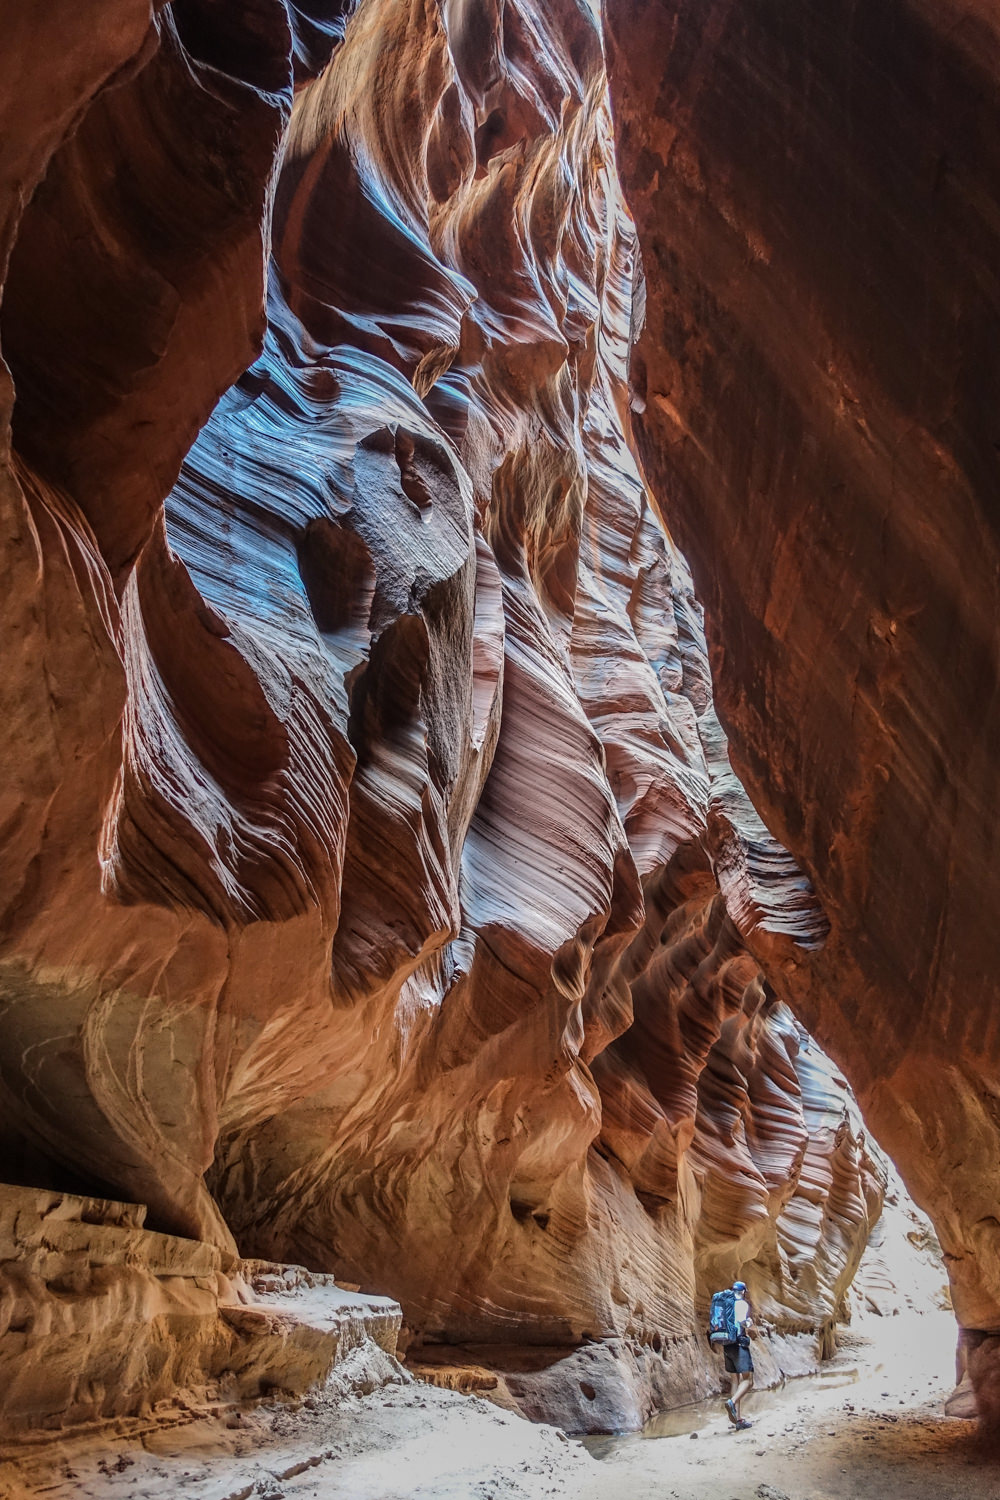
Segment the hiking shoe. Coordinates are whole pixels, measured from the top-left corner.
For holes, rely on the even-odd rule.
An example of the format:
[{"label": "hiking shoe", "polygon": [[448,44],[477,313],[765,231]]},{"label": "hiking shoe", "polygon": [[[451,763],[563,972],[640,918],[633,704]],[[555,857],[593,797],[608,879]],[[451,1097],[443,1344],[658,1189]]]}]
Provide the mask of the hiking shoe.
[{"label": "hiking shoe", "polygon": [[734,1426],[738,1426],[738,1417],[733,1399],[727,1399],[724,1404],[727,1415],[730,1421]]},{"label": "hiking shoe", "polygon": [[743,1431],[751,1428],[753,1424],[749,1421],[745,1419],[740,1419],[735,1423],[736,1431]]}]

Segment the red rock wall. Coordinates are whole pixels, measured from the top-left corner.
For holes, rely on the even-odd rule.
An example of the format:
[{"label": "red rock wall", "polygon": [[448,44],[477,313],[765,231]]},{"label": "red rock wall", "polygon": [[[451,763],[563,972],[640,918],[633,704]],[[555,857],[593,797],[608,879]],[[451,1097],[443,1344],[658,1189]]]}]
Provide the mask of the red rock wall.
[{"label": "red rock wall", "polygon": [[831,924],[830,938],[782,986],[811,1030],[848,1068],[866,1113],[940,1233],[961,1323],[990,1330],[1000,1323],[997,1012],[994,998],[998,704],[997,402],[999,397],[996,185],[1000,166],[1000,35],[994,6],[897,0],[863,10],[844,4],[773,5],[610,0],[607,7],[619,159],[643,250],[647,317],[633,367],[635,427],[648,476],[689,559],[706,608],[717,697],[739,770],[768,823],[808,870]]},{"label": "red rock wall", "polygon": [[[834,1075],[817,1072],[804,1038],[763,974],[806,964],[827,928],[808,881],[755,815],[730,766],[712,700],[702,622],[685,563],[655,518],[626,439],[626,362],[637,275],[634,236],[615,177],[600,34],[592,11],[570,0],[540,8],[364,0],[321,76],[343,18],[335,5],[173,3],[115,49],[95,23],[88,68],[58,72],[35,175],[21,195],[0,325],[16,396],[4,479],[6,884],[0,956],[0,1085],[9,1175],[107,1190],[149,1204],[153,1227],[323,1269],[400,1298],[415,1339],[566,1346],[602,1340],[610,1361],[600,1425],[637,1421],[654,1401],[689,1396],[706,1377],[701,1329],[708,1292],[740,1267],[782,1337],[824,1342],[881,1200],[882,1172]],[[789,1369],[804,1356],[779,1338],[773,1357]]]}]

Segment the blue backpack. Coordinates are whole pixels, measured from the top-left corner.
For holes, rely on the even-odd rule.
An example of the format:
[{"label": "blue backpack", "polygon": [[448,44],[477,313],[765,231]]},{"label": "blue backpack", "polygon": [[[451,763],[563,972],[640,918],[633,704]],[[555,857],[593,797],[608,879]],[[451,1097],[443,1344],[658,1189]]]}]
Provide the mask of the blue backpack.
[{"label": "blue backpack", "polygon": [[708,1336],[709,1343],[714,1346],[738,1342],[740,1332],[735,1315],[735,1294],[731,1288],[714,1293],[711,1300]]}]

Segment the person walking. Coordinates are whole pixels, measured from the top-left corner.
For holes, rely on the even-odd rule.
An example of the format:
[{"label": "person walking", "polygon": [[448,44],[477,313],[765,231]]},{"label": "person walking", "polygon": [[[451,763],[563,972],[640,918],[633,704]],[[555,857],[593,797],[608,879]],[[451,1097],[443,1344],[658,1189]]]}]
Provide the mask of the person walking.
[{"label": "person walking", "polygon": [[757,1332],[748,1300],[746,1284],[741,1281],[735,1281],[731,1289],[734,1298],[733,1313],[737,1335],[737,1339],[723,1344],[724,1365],[726,1372],[736,1377],[730,1395],[725,1401],[725,1409],[730,1421],[738,1431],[747,1430],[753,1425],[742,1417],[741,1403],[752,1388],[754,1367],[750,1349],[750,1340],[757,1337]]}]

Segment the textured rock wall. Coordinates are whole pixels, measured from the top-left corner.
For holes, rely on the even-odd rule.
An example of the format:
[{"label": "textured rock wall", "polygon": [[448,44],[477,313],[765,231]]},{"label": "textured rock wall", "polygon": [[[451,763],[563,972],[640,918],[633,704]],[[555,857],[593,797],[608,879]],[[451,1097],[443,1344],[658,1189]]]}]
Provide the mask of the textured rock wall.
[{"label": "textured rock wall", "polygon": [[602,1410],[577,1379],[578,1425],[623,1425],[708,1380],[701,1326],[712,1286],[741,1268],[778,1332],[773,1359],[792,1369],[823,1345],[881,1199],[883,1176],[846,1098],[764,976],[807,964],[827,930],[809,883],[756,816],[731,769],[712,699],[702,622],[685,564],[656,519],[626,440],[626,363],[637,275],[634,237],[615,176],[600,33],[590,7],[363,2],[347,25],[337,4],[174,2],[154,14],[96,16],[72,66],[55,47],[47,120],[25,116],[34,166],[11,166],[10,256],[0,331],[16,397],[3,477],[5,882],[0,957],[0,1093],[5,1159],[24,1182],[112,1191],[148,1205],[154,1228],[277,1260],[297,1260],[399,1297],[414,1341],[601,1348]]},{"label": "textured rock wall", "polygon": [[859,11],[854,5],[608,1],[607,12],[618,151],[645,265],[646,322],[632,371],[635,426],[647,474],[690,561],[707,613],[719,712],[733,740],[736,764],[769,824],[807,868],[832,926],[829,940],[788,978],[799,1015],[849,1071],[867,1117],[934,1221],[948,1262],[957,1316],[970,1330],[1000,1328],[1000,1183],[997,1145],[1000,1066],[995,998],[998,747],[997,334],[998,18],[991,5],[900,0]]},{"label": "textured rock wall", "polygon": [[4,1186],[0,1197],[0,1419],[5,1434],[141,1415],[176,1406],[178,1397],[202,1407],[219,1402],[236,1405],[277,1389],[291,1395],[347,1373],[348,1356],[370,1382],[404,1379],[394,1358],[402,1313],[390,1299],[358,1296],[338,1288],[332,1279],[293,1267],[233,1262],[214,1245],[151,1232],[144,1227],[145,1207],[37,1189]]}]

